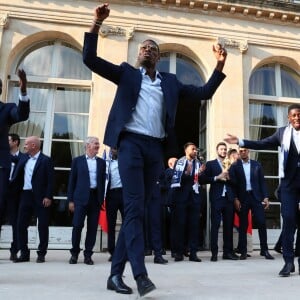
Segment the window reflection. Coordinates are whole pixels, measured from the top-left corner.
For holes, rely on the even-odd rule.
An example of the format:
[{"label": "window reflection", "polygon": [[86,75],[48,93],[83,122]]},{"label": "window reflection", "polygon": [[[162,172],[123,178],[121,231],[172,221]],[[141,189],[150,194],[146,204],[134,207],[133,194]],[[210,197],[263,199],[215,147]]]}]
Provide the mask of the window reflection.
[{"label": "window reflection", "polygon": [[70,139],[83,140],[86,136],[88,124],[88,116],[80,115],[68,115],[55,113],[54,117],[53,132],[52,137],[58,139]]},{"label": "window reflection", "polygon": [[53,141],[52,144],[51,152],[51,156],[54,161],[55,166],[58,167],[70,168],[71,166],[72,159],[77,156],[78,156],[83,153],[83,142]]},{"label": "window reflection", "polygon": [[300,96],[300,76],[293,70],[285,66],[281,66],[281,74],[282,92],[282,96],[287,97],[299,98]]},{"label": "window reflection", "polygon": [[266,95],[270,95],[275,96],[276,92],[275,85],[275,69],[273,64],[269,65],[266,65],[257,70],[251,75],[249,85],[249,90],[250,94]]}]

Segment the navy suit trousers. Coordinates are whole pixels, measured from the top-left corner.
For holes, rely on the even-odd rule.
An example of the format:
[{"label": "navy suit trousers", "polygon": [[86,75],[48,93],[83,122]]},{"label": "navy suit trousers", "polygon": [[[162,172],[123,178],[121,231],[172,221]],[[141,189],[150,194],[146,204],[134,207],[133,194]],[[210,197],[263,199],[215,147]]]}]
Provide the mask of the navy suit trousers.
[{"label": "navy suit trousers", "polygon": [[1,167],[0,170],[0,235],[1,233],[1,226],[3,222],[5,213],[5,197],[7,189],[9,182],[9,177],[10,169]]},{"label": "navy suit trousers", "polygon": [[218,251],[218,234],[221,221],[223,221],[223,254],[227,254],[232,253],[233,249],[233,218],[234,210],[233,203],[228,200],[227,196],[221,197],[213,200],[211,204],[211,251],[213,255],[217,255]]},{"label": "navy suit trousers", "polygon": [[128,133],[123,133],[120,139],[118,152],[119,170],[123,187],[124,217],[114,254],[112,260],[111,271],[111,275],[122,274],[124,270],[127,258],[131,265],[134,278],[142,274],[147,274],[144,259],[144,249],[143,226],[145,203],[146,196],[150,196],[161,171],[162,161],[162,142],[158,139],[136,134]]},{"label": "navy suit trousers", "polygon": [[294,235],[297,223],[296,219],[297,219],[298,206],[300,195],[300,188],[292,188],[288,186],[285,180],[282,180],[280,188],[281,206],[281,211],[283,223],[282,232],[282,243],[283,257],[286,262],[293,262],[294,258],[294,249],[293,251]]},{"label": "navy suit trousers", "polygon": [[87,257],[91,257],[93,253],[93,249],[96,241],[97,230],[98,226],[98,222],[100,207],[100,205],[97,199],[97,190],[90,190],[89,201],[87,205],[79,205],[75,203],[75,206],[73,218],[72,241],[72,248],[70,251],[73,256],[78,256],[80,249],[81,232],[84,225],[84,221],[87,216],[87,229],[86,234],[84,256]]},{"label": "navy suit trousers", "polygon": [[21,252],[22,256],[29,256],[28,241],[28,233],[27,229],[30,224],[30,222],[32,215],[36,215],[38,222],[38,230],[40,243],[39,244],[37,253],[40,255],[45,256],[47,252],[49,236],[49,227],[50,207],[44,207],[39,203],[35,199],[32,191],[23,190],[21,194],[19,212],[17,229],[18,227],[18,246]]},{"label": "navy suit trousers", "polygon": [[248,216],[249,210],[251,209],[258,226],[259,231],[260,247],[262,252],[268,250],[267,241],[267,234],[264,208],[261,202],[257,201],[253,196],[252,193],[248,193],[241,203],[241,208],[239,214],[240,221],[239,234],[239,249],[242,254],[247,253],[247,238]]},{"label": "navy suit trousers", "polygon": [[117,216],[118,211],[120,211],[123,221],[124,215],[123,197],[122,188],[117,188],[115,189],[111,189],[107,191],[106,198],[106,210],[108,226],[108,250],[111,255],[114,253],[115,247],[115,231]]}]

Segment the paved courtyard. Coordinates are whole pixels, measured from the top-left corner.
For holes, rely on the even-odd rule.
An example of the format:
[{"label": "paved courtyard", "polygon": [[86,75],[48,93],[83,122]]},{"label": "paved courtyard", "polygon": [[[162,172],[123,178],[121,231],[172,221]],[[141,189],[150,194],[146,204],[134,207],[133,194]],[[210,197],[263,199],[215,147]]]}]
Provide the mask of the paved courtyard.
[{"label": "paved courtyard", "polygon": [[[252,257],[244,261],[230,261],[219,258],[218,262],[210,262],[210,252],[204,251],[198,253],[203,262],[198,263],[186,261],[174,263],[169,254],[165,256],[170,262],[166,265],[158,265],[153,263],[153,257],[146,257],[147,268],[151,279],[157,286],[157,290],[147,295],[142,299],[168,299],[172,300],[215,299],[238,299],[245,300],[250,299],[257,300],[300,299],[300,277],[298,273],[298,268],[296,264],[296,273],[287,278],[279,278],[278,273],[283,264],[281,255],[270,251],[275,257],[275,261],[267,260],[259,255],[258,251],[251,253]],[[93,257],[96,265],[90,266],[81,263],[84,257],[80,256],[78,265],[68,265],[69,251],[59,250],[50,250],[46,258],[46,263],[42,264],[35,263],[36,256],[35,251],[31,251],[31,261],[27,263],[13,263],[8,260],[9,252],[3,249],[0,253],[0,300],[86,300],[135,299],[139,298],[129,265],[126,267],[124,282],[133,288],[134,293],[130,295],[122,295],[106,290],[106,282],[110,268],[107,253],[95,253]]]}]

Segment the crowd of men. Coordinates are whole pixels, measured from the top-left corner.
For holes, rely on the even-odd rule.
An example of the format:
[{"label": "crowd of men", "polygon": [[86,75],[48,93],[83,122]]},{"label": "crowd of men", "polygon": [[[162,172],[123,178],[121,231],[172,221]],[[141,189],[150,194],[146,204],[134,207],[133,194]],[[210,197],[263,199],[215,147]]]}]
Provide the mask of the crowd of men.
[{"label": "crowd of men", "polygon": [[[176,111],[179,101],[184,99],[196,103],[210,99],[226,76],[223,71],[227,55],[226,50],[220,44],[213,46],[213,53],[216,59],[216,66],[207,83],[200,87],[181,83],[174,74],[157,71],[157,64],[160,58],[159,45],[151,39],[143,41],[138,52],[137,68],[125,63],[116,65],[97,55],[99,30],[103,22],[110,14],[109,4],[105,3],[95,8],[93,21],[90,30],[84,34],[83,61],[90,70],[117,85],[116,94],[109,114],[104,136],[104,144],[117,150],[107,163],[97,156],[100,144],[97,137],[88,137],[85,141],[85,154],[73,158],[68,187],[69,209],[73,214],[72,246],[69,264],[76,264],[78,260],[82,230],[87,219],[84,253],[84,264],[93,265],[92,257],[96,236],[100,208],[106,193],[109,225],[109,251],[111,255],[111,268],[107,283],[107,289],[124,294],[132,294],[132,289],[124,283],[123,277],[126,261],[130,263],[139,295],[144,296],[157,288],[148,276],[144,258],[147,244],[154,252],[154,263],[166,264],[167,260],[163,256],[161,220],[161,198],[166,201],[170,218],[170,245],[174,262],[181,262],[187,255],[192,262],[202,261],[197,255],[199,247],[199,220],[203,195],[202,184],[210,184],[211,222],[211,262],[218,261],[218,232],[222,219],[223,227],[223,260],[248,259],[246,234],[249,210],[251,210],[258,224],[262,255],[267,259],[274,259],[268,251],[265,212],[269,203],[262,167],[259,163],[249,158],[249,149],[265,149],[272,146],[281,146],[281,180],[280,193],[283,221],[282,248],[285,265],[278,275],[286,276],[295,271],[293,245],[299,201],[300,163],[300,105],[289,106],[288,118],[290,125],[279,129],[275,134],[260,141],[242,140],[231,134],[224,140],[231,144],[239,144],[239,158],[233,161],[236,154],[233,150],[227,159],[227,145],[222,142],[216,146],[217,158],[204,164],[197,157],[196,143],[188,142],[184,145],[184,157],[169,159],[169,169],[163,170],[163,156],[171,157],[176,150],[175,125]],[[26,262],[30,260],[27,228],[34,213],[38,220],[39,243],[36,262],[43,263],[47,252],[49,235],[49,212],[53,197],[54,168],[52,159],[41,152],[41,140],[35,136],[26,137],[24,147],[25,155],[10,156],[18,152],[19,136],[8,134],[10,125],[27,119],[29,114],[29,100],[26,90],[26,73],[19,69],[20,85],[20,105],[0,102],[0,207],[2,213],[6,197],[14,198],[14,205],[10,207],[13,230],[13,243],[11,249],[11,259],[16,262]],[[233,250],[232,233],[234,210],[240,217],[238,248]],[[124,219],[115,245],[114,228],[118,209]]]}]

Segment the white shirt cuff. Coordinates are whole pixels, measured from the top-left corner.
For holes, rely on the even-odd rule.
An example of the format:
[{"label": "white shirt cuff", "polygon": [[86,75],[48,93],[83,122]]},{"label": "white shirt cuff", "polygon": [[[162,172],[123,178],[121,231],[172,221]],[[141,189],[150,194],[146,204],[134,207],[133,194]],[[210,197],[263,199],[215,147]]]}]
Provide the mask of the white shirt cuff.
[{"label": "white shirt cuff", "polygon": [[243,139],[239,139],[238,144],[240,147],[244,147],[244,140]]},{"label": "white shirt cuff", "polygon": [[28,95],[23,95],[19,94],[19,97],[20,101],[28,102],[29,100],[29,99]]}]

